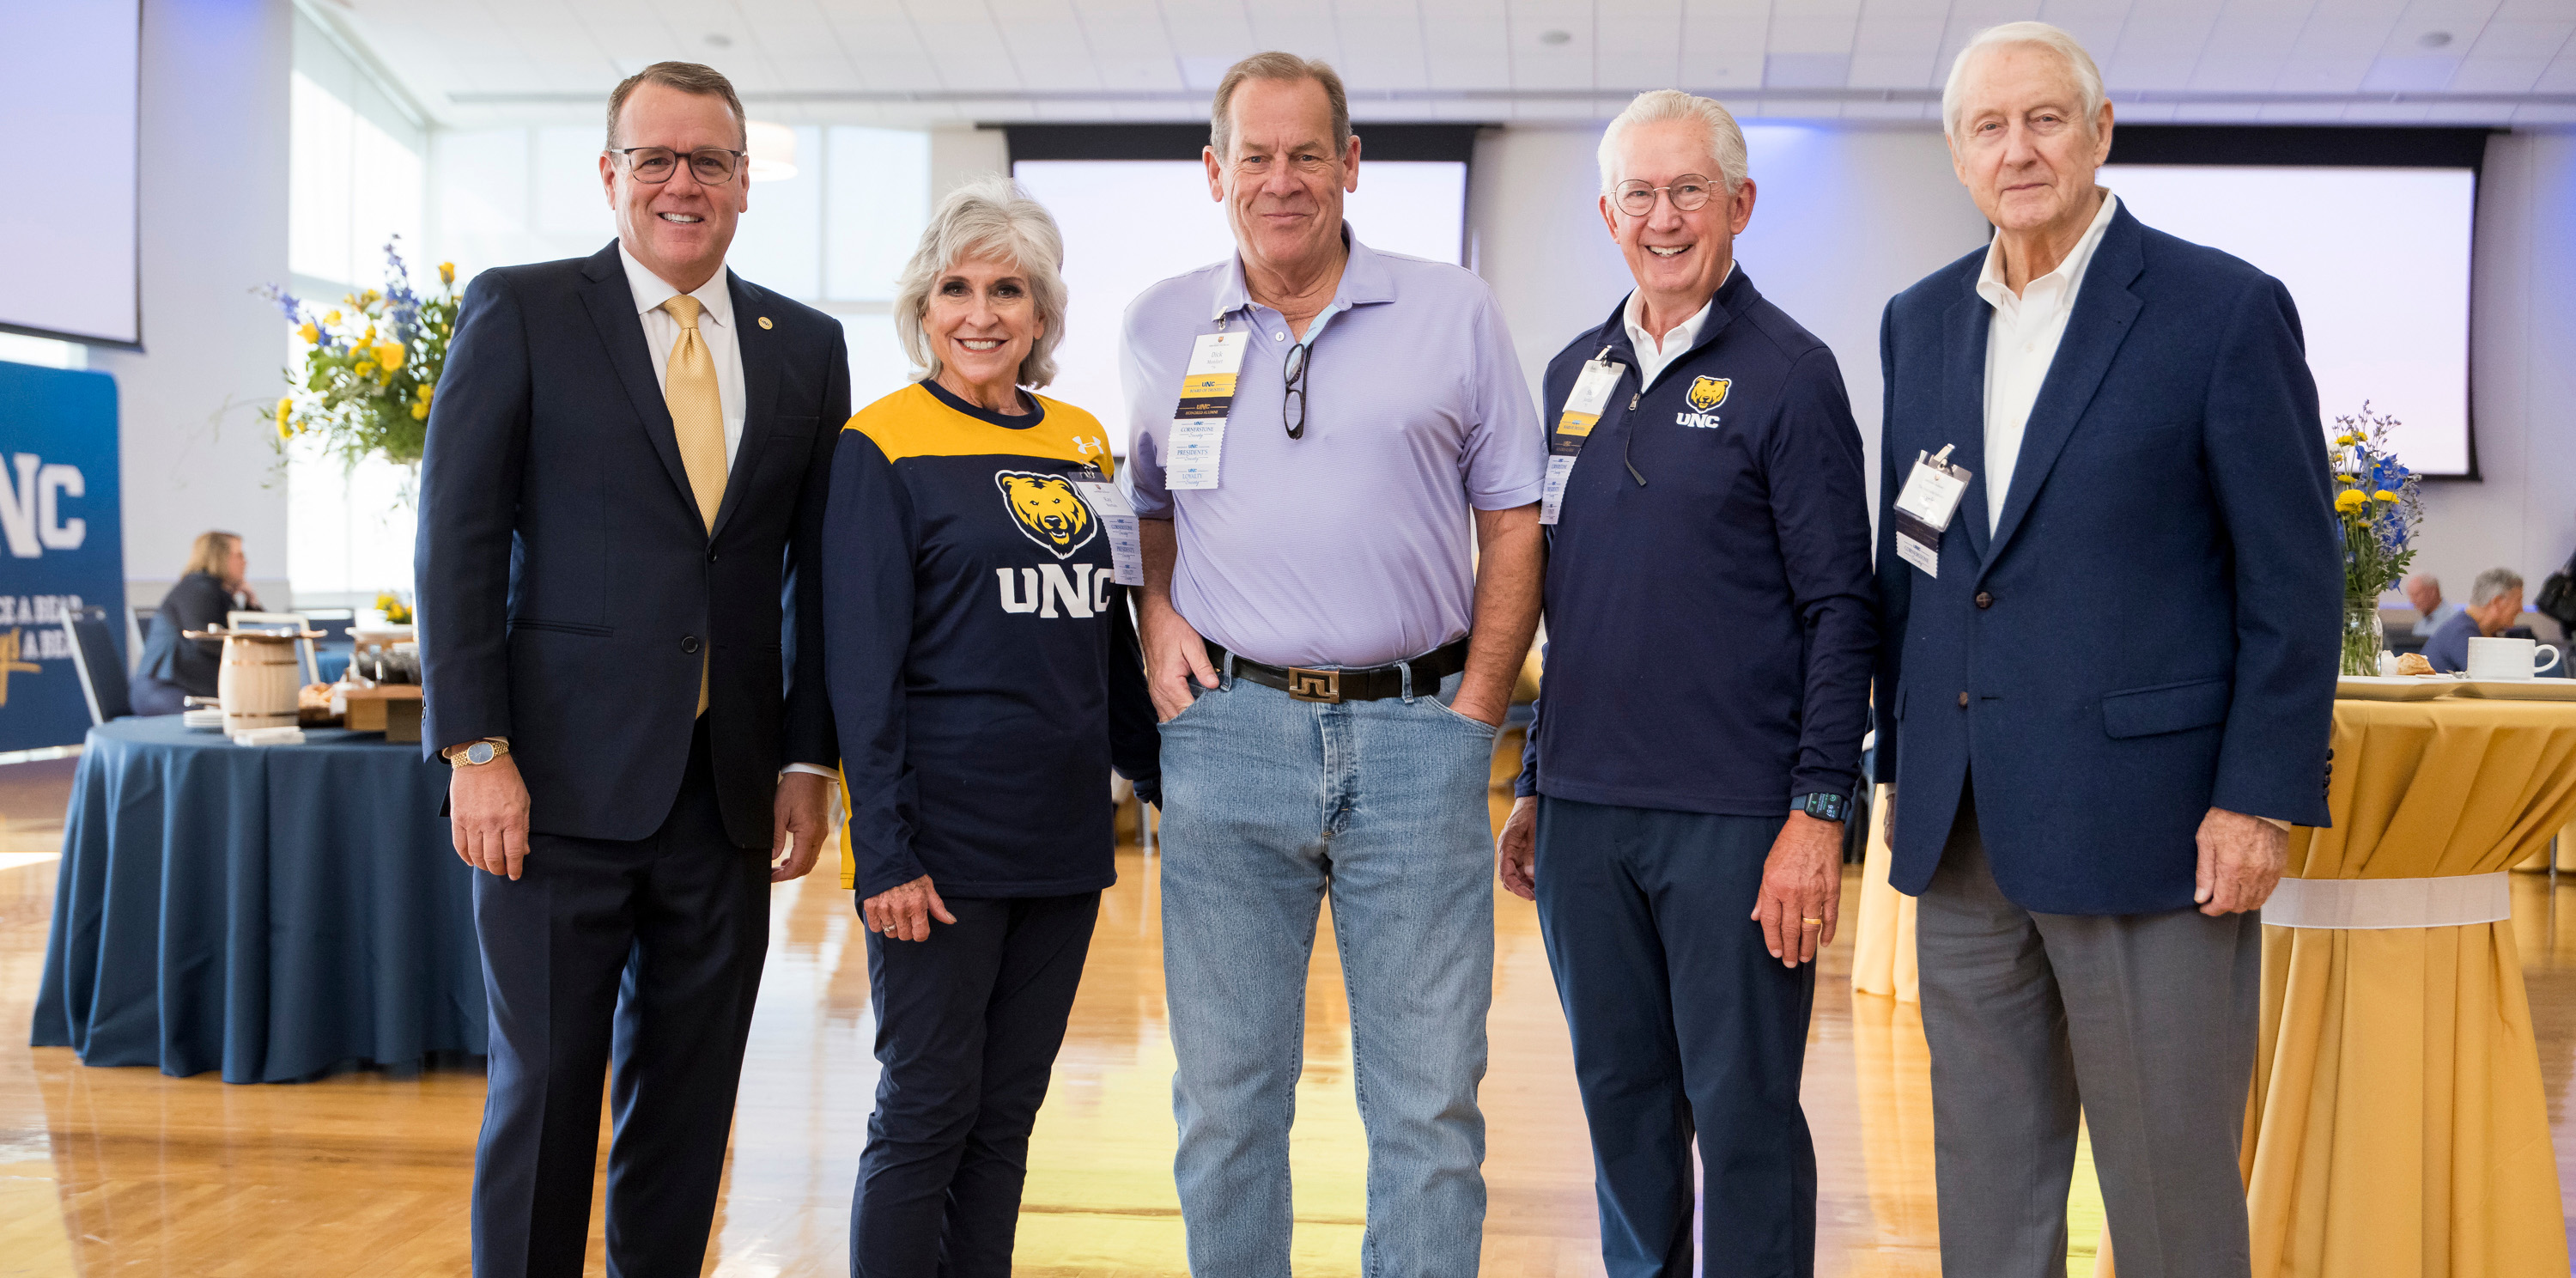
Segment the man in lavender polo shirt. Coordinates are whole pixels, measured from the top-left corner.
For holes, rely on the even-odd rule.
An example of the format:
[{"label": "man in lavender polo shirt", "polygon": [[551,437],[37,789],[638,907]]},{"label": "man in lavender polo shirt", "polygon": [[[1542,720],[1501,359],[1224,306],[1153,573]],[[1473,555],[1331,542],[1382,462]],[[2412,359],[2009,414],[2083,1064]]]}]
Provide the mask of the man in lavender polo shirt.
[{"label": "man in lavender polo shirt", "polygon": [[[1485,283],[1461,268],[1370,251],[1341,219],[1344,193],[1356,189],[1360,154],[1339,78],[1322,63],[1271,52],[1238,63],[1218,86],[1206,163],[1211,195],[1227,207],[1239,254],[1148,289],[1126,316],[1123,368],[1134,428],[1130,467],[1147,564],[1141,630],[1163,737],[1163,933],[1180,1139],[1176,1170],[1194,1275],[1287,1278],[1290,1249],[1289,1128],[1303,1055],[1305,984],[1321,899],[1329,891],[1351,1014],[1351,1042],[1369,1149],[1364,1272],[1440,1278],[1477,1272],[1485,1203],[1477,1085],[1484,1071],[1493,943],[1487,793],[1493,740],[1536,622],[1542,553],[1537,518],[1545,446],[1508,334]],[[1223,326],[1249,337],[1222,437],[1216,488],[1172,486],[1172,424],[1193,343]]]}]

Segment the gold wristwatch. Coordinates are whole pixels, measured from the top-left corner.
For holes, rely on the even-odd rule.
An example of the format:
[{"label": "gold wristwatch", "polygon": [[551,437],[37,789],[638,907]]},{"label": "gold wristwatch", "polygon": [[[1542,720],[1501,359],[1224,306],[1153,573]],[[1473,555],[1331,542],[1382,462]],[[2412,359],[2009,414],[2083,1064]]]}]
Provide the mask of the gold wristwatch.
[{"label": "gold wristwatch", "polygon": [[509,744],[506,738],[489,738],[444,750],[442,754],[455,768],[486,764],[509,751]]}]

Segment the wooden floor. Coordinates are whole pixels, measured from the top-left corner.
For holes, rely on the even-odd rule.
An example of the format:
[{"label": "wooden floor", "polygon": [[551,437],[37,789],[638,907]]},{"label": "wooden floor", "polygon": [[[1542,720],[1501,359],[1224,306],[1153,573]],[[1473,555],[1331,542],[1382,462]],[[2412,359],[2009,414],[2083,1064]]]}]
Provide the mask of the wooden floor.
[{"label": "wooden floor", "polygon": [[[182,1081],[145,1069],[87,1069],[67,1050],[24,1047],[52,901],[55,851],[71,762],[0,766],[0,1175],[0,1275],[455,1275],[467,1273],[467,1191],[484,1084],[477,1069],[360,1073],[299,1086],[228,1086],[211,1074]],[[705,1272],[722,1276],[844,1275],[848,1199],[874,1084],[863,936],[830,868],[778,890],[772,949],[744,1080],[727,1187]],[[1017,1255],[1021,1275],[1183,1275],[1182,1229],[1170,1174],[1173,1136],[1154,877],[1132,848],[1123,851],[1034,1146]],[[1847,941],[1825,955],[1804,1092],[1820,1159],[1819,1272],[1828,1275],[1936,1275],[1926,1050],[1912,1008],[1849,992]],[[1530,905],[1500,895],[1491,1066],[1482,1094],[1489,1132],[1485,1273],[1502,1277],[1599,1274],[1589,1156],[1561,1018]],[[1354,1275],[1363,1213],[1363,1154],[1334,946],[1321,939],[1316,952],[1295,1151],[1298,1273]],[[2538,1029],[2563,1183],[2576,1187],[2576,1129],[2566,1108],[2576,1053],[2576,876],[2553,893],[2540,876],[2516,875],[2516,921]]]}]

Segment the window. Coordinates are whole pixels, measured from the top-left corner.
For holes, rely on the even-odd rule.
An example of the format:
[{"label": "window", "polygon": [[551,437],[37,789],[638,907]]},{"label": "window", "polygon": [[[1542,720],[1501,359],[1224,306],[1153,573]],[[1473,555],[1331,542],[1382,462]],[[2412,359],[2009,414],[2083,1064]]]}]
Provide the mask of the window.
[{"label": "window", "polygon": [[[427,132],[321,29],[299,14],[296,18],[290,116],[289,291],[322,307],[351,292],[384,286],[384,245],[398,235],[416,287],[434,283],[435,261],[423,251]],[[414,519],[408,470],[374,458],[352,469],[303,440],[290,449],[285,467],[288,502],[287,574],[298,605],[369,604],[381,590],[411,592]],[[290,357],[301,346],[288,338]]]}]

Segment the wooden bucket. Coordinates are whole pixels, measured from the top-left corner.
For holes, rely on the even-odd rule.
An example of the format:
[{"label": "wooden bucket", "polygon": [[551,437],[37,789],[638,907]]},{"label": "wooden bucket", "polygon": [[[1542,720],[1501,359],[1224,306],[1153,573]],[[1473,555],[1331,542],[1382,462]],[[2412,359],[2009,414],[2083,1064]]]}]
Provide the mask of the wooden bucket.
[{"label": "wooden bucket", "polygon": [[238,632],[225,635],[218,682],[218,702],[224,714],[224,730],[227,735],[253,729],[295,726],[298,722],[298,694],[302,681],[295,635]]}]

